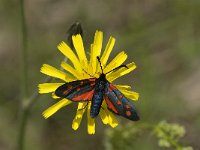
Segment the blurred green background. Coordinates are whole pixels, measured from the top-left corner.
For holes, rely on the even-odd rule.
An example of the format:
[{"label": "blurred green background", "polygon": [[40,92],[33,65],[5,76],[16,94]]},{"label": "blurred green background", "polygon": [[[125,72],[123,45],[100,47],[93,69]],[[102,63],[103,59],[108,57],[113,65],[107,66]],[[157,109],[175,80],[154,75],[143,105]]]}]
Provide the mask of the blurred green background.
[{"label": "blurred green background", "polygon": [[[196,150],[200,149],[200,67],[200,0],[137,0],[109,0],[96,1],[94,0],[33,0],[25,0],[25,12],[28,34],[28,92],[31,96],[37,89],[37,85],[44,82],[45,77],[39,71],[42,64],[45,63],[58,67],[64,56],[55,48],[63,40],[67,40],[67,31],[71,24],[78,20],[82,25],[84,32],[84,45],[89,50],[96,29],[104,31],[104,48],[110,35],[116,37],[116,44],[110,58],[111,60],[120,50],[125,50],[129,56],[127,62],[134,61],[137,65],[137,69],[133,72],[119,79],[114,83],[125,84],[131,83],[134,90],[140,93],[140,99],[135,104],[140,112],[141,120],[132,126],[144,123],[152,124],[157,123],[161,120],[165,120],[183,125],[186,129],[186,135],[181,142],[186,145],[191,145]],[[19,0],[0,0],[0,59],[1,69],[0,78],[1,82],[0,87],[0,150],[10,150],[15,149],[18,131],[20,102],[20,66],[21,56],[20,35],[21,37],[20,25]],[[99,118],[97,119],[96,130],[96,134],[91,136],[87,134],[86,118],[84,119],[79,130],[74,132],[71,128],[71,124],[76,111],[76,104],[65,107],[47,120],[42,117],[41,113],[55,102],[50,95],[46,94],[40,96],[31,110],[27,126],[25,142],[25,149],[30,150],[45,150],[49,149],[68,150],[75,150],[79,149],[86,150],[100,150],[105,149],[107,134],[111,128],[102,124]],[[135,138],[129,140],[134,145],[133,149],[140,150],[158,150],[162,149],[157,146],[157,140],[153,137],[151,132],[145,132]],[[131,122],[118,117],[123,127]],[[121,141],[121,136],[117,137],[115,142]]]}]

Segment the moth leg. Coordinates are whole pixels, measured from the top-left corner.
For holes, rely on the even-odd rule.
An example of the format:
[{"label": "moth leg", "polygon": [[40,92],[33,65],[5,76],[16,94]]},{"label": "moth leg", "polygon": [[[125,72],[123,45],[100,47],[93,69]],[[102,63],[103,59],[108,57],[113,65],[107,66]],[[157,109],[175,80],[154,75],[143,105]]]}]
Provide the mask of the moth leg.
[{"label": "moth leg", "polygon": [[87,102],[87,103],[82,109],[78,109],[78,111],[84,110],[88,105],[89,102]]},{"label": "moth leg", "polygon": [[101,107],[104,111],[104,107],[101,106]]},{"label": "moth leg", "polygon": [[90,74],[83,69],[82,69],[85,73],[89,75],[89,76],[94,78],[94,76]]}]

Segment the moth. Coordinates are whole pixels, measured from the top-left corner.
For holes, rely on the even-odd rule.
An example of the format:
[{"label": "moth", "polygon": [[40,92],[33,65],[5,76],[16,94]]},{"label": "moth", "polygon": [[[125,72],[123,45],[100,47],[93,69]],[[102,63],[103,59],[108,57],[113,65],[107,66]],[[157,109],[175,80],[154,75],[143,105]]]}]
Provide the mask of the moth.
[{"label": "moth", "polygon": [[101,59],[97,56],[98,61],[100,64],[101,70],[102,72],[99,77],[100,78],[92,77],[88,79],[72,81],[73,82],[66,83],[57,88],[55,92],[55,95],[62,98],[66,98],[74,102],[87,102],[91,101],[91,106],[90,115],[93,119],[94,118],[99,114],[101,107],[102,109],[102,103],[104,99],[106,103],[108,110],[109,110],[115,114],[122,116],[130,120],[135,121],[139,120],[140,119],[135,107],[117,88],[106,79],[106,75],[111,72],[115,71],[118,69],[123,67],[128,68],[126,65],[121,65],[106,73],[103,72],[103,69],[100,60]]}]

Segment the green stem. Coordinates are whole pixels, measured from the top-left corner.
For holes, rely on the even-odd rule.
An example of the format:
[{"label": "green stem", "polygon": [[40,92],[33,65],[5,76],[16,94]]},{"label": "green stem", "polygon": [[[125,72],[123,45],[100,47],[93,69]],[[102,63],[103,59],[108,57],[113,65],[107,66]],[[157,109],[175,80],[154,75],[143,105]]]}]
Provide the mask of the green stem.
[{"label": "green stem", "polygon": [[24,5],[24,0],[20,0],[19,3],[20,14],[19,19],[20,17],[21,42],[21,97],[20,106],[19,130],[17,142],[17,148],[18,150],[22,150],[24,149],[23,144],[24,146],[24,140],[26,123],[28,115],[28,108],[27,110],[24,106],[24,104],[27,100],[28,92],[27,87],[27,68],[28,70],[27,61],[27,30],[25,18]]},{"label": "green stem", "polygon": [[20,121],[19,130],[18,141],[17,146],[17,150],[22,150],[24,149],[24,145],[25,133],[26,129],[25,131],[26,124],[28,117],[29,112],[28,109],[23,109],[23,107],[20,113]]},{"label": "green stem", "polygon": [[20,14],[21,30],[21,89],[22,95],[21,95],[23,100],[27,98],[27,69],[28,68],[27,63],[27,45],[28,47],[27,38],[27,30],[25,18],[24,5],[24,0],[20,0]]}]

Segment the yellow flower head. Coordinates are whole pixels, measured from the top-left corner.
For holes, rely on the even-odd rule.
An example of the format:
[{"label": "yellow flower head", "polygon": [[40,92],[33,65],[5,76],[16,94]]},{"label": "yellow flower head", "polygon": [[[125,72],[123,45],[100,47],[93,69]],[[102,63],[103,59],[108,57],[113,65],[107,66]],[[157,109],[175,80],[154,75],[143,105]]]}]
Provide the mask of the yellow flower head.
[{"label": "yellow flower head", "polygon": [[[107,62],[115,43],[115,37],[110,37],[108,42],[104,51],[102,49],[103,33],[100,31],[96,31],[94,38],[94,42],[91,44],[90,53],[89,59],[87,58],[84,47],[81,35],[80,34],[72,36],[73,45],[76,51],[76,55],[72,50],[65,42],[61,42],[58,46],[59,51],[62,53],[71,61],[71,64],[64,62],[61,63],[61,67],[65,70],[61,71],[47,64],[43,64],[40,71],[44,74],[56,78],[63,80],[63,82],[59,83],[45,83],[39,84],[39,93],[52,93],[53,98],[59,101],[49,108],[43,112],[43,115],[46,119],[58,111],[59,109],[72,103],[72,101],[62,97],[62,99],[55,95],[55,90],[60,86],[68,82],[85,79],[91,78],[90,75],[92,75],[97,78],[99,78],[99,76],[102,72],[101,71],[100,65],[97,59],[97,55],[100,57],[100,61],[103,67],[104,72],[108,72],[113,69],[123,64],[123,63],[127,58],[127,54],[123,51],[118,54],[111,62]],[[95,118],[91,118],[90,113],[91,101],[88,102],[78,102],[78,106],[76,114],[74,119],[72,123],[72,127],[75,131],[79,128],[83,115],[86,111],[88,122],[88,134],[95,134]],[[109,125],[114,128],[119,124],[112,112],[107,109],[107,106],[104,99],[102,104],[102,108],[100,110],[100,116],[103,123]],[[106,79],[110,82],[112,82],[116,79],[132,71],[137,67],[133,62],[126,65],[129,68],[121,68],[106,75]],[[139,94],[130,90],[132,88],[127,85],[115,85],[126,97],[132,100],[138,100]]]}]

